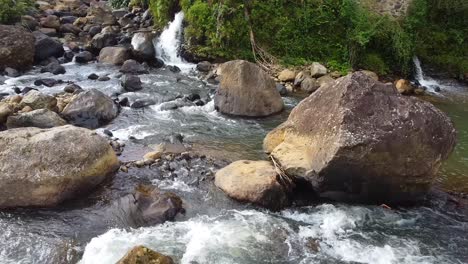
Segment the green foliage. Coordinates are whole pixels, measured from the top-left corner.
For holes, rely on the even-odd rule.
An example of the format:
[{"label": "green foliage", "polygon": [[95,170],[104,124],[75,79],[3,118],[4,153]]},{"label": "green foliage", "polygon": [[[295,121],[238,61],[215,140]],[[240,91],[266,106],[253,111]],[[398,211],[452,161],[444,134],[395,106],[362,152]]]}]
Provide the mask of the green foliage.
[{"label": "green foliage", "polygon": [[130,0],[110,0],[110,5],[114,8],[118,9],[119,8],[128,7],[130,2]]},{"label": "green foliage", "polygon": [[367,53],[369,54],[365,54],[364,58],[362,59],[361,66],[363,69],[371,69],[380,75],[384,75],[389,73],[389,68],[388,66],[379,54],[373,53]]},{"label": "green foliage", "polygon": [[16,20],[27,11],[27,10],[32,8],[33,4],[32,0],[0,0],[0,24],[12,23]]},{"label": "green foliage", "polygon": [[149,6],[152,12],[154,20],[154,25],[159,29],[163,29],[173,18],[175,13],[179,10],[180,10],[179,1],[177,0],[149,0]]}]

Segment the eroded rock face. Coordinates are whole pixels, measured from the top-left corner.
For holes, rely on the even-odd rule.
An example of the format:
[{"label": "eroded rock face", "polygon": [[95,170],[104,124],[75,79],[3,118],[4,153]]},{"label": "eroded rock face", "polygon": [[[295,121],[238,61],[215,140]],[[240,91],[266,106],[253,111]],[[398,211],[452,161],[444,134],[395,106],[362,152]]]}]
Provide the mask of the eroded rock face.
[{"label": "eroded rock face", "polygon": [[10,67],[15,69],[22,70],[29,68],[33,64],[34,58],[35,49],[34,42],[35,40],[33,35],[20,27],[10,26],[4,25],[0,25],[0,70]]},{"label": "eroded rock face", "polygon": [[175,262],[169,257],[154,251],[150,249],[143,246],[138,246],[133,248],[121,259],[116,263],[119,264],[172,264]]},{"label": "eroded rock face", "polygon": [[215,185],[225,192],[229,197],[242,202],[248,202],[262,206],[271,209],[277,210],[282,208],[288,204],[288,198],[285,189],[277,180],[277,172],[271,163],[267,161],[254,161],[243,160],[234,162],[217,172],[215,178]]},{"label": "eroded rock face", "polygon": [[221,113],[239,116],[260,117],[271,115],[282,111],[284,106],[281,96],[276,89],[276,85],[273,79],[256,65],[246,61],[237,60],[224,63],[221,67],[220,72],[222,73],[220,85],[218,89],[214,100],[216,109]]},{"label": "eroded rock face", "polygon": [[47,207],[56,205],[65,200],[90,191],[104,180],[110,174],[119,168],[119,162],[112,148],[104,138],[89,130],[68,125],[49,129],[42,129],[29,127],[8,130],[0,133],[0,193],[0,208],[25,207]]},{"label": "eroded rock face", "polygon": [[443,160],[447,159],[455,145],[456,133],[452,123],[448,117],[429,103],[418,99],[399,95],[393,86],[378,82],[362,73],[355,73],[339,79],[333,84],[318,90],[299,104],[291,113],[287,121],[268,134],[264,142],[264,149],[272,154],[290,176],[305,179],[321,196],[329,196],[333,193],[345,194],[347,198],[353,198],[369,202],[400,202],[413,201],[423,198],[430,187]]},{"label": "eroded rock face", "polygon": [[62,111],[62,116],[71,123],[75,125],[90,128],[96,128],[105,124],[114,119],[118,114],[118,108],[111,98],[96,89],[92,89],[87,91],[79,93],[76,97],[74,97],[68,105]]}]

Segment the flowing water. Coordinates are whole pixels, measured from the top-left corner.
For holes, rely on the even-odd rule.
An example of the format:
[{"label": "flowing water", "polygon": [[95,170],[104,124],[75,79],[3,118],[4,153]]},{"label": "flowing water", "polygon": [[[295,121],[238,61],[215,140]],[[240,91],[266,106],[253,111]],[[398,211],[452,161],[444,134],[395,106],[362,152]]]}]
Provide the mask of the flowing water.
[{"label": "flowing water", "polygon": [[[172,180],[146,169],[131,169],[128,174],[121,173],[88,196],[53,209],[22,209],[0,212],[0,263],[64,263],[101,264],[114,263],[133,246],[145,245],[162,253],[170,255],[180,264],[268,263],[468,263],[468,215],[442,196],[435,196],[430,203],[415,207],[390,210],[381,207],[323,203],[304,207],[295,207],[275,213],[254,207],[233,202],[208,182],[197,187],[183,182]],[[128,97],[131,102],[142,99],[155,101],[155,105],[142,109],[123,108],[119,116],[105,127],[128,146],[121,159],[141,158],[143,152],[173,133],[180,133],[195,149],[228,159],[256,159],[264,157],[260,146],[266,133],[285,120],[289,112],[302,98],[284,97],[287,109],[284,113],[264,119],[247,119],[227,117],[215,112],[212,97],[216,87],[198,79],[192,65],[184,62],[177,53],[183,15],[179,13],[157,41],[158,53],[165,62],[186,69],[181,73],[174,73],[166,69],[153,69],[149,74],[141,75],[143,91],[121,93],[117,67],[98,64],[79,65],[71,63],[65,65],[66,75],[54,76],[36,69],[21,77],[8,79],[0,88],[0,92],[12,93],[12,87],[32,86],[35,79],[49,77],[73,81],[85,89],[96,88],[111,96]],[[120,220],[122,212],[113,204],[118,198],[132,191],[135,185],[142,182],[155,184],[162,189],[176,192],[184,201],[187,213],[170,222],[155,226],[135,228]],[[452,117],[459,132],[459,143],[453,155],[441,170],[440,184],[446,188],[466,188],[468,168],[468,100],[468,88],[458,83],[437,81],[442,91],[431,97],[435,104]],[[197,93],[208,103],[203,106],[185,106],[170,110],[164,106],[179,103],[182,96]],[[111,76],[111,81],[105,82],[91,81],[86,78],[91,73]],[[40,91],[48,93],[60,92],[66,84],[49,88],[37,87]],[[205,169],[215,171],[217,166],[201,163]],[[187,172],[199,169],[197,164]]]}]

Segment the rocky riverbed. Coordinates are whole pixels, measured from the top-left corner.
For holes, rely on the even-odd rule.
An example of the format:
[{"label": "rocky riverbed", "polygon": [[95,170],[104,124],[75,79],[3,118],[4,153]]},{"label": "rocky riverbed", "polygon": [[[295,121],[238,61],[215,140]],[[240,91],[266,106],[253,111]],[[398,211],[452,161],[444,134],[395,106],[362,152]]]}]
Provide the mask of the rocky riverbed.
[{"label": "rocky riverbed", "polygon": [[[5,75],[0,77],[0,188],[3,194],[0,198],[0,263],[117,263],[134,263],[140,258],[182,263],[460,263],[468,259],[467,242],[468,205],[463,195],[466,180],[465,169],[467,130],[464,121],[468,88],[458,83],[437,83],[437,87],[422,87],[429,82],[396,80],[394,84],[378,82],[380,76],[368,71],[360,71],[344,77],[318,63],[299,69],[286,69],[268,74],[255,64],[238,60],[219,65],[203,62],[197,64],[187,63],[178,53],[184,13],[179,13],[164,32],[151,32],[151,15],[146,10],[112,10],[103,2],[66,1],[40,4],[40,13],[22,18],[22,26],[34,32],[10,26],[0,26],[1,41],[0,65]],[[408,96],[423,94],[433,104]],[[401,206],[401,201],[412,202],[412,206]],[[446,114],[455,121],[454,126]]]}]

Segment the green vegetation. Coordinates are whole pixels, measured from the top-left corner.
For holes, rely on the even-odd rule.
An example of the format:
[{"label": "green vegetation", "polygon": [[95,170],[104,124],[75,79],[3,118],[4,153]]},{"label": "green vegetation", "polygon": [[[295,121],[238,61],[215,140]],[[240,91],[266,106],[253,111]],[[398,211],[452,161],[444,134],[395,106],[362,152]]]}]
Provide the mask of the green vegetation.
[{"label": "green vegetation", "polygon": [[34,3],[30,0],[0,0],[0,24],[3,24],[12,23],[19,19],[21,15],[23,15],[28,9],[32,8],[33,4]]},{"label": "green vegetation", "polygon": [[430,63],[455,73],[466,72],[467,62],[467,4],[462,0],[414,0],[407,17],[403,19],[397,19],[375,13],[358,4],[356,0],[285,0],[263,1],[241,0],[150,0],[150,5],[154,15],[156,28],[163,28],[172,18],[174,10],[182,9],[186,15],[185,39],[189,51],[201,57],[230,59],[235,58],[254,59],[252,42],[257,56],[259,51],[265,51],[277,58],[284,65],[299,65],[317,61],[326,63],[331,69],[345,72],[352,68],[356,69],[363,68],[373,70],[380,74],[396,73],[409,74],[412,69],[412,56],[417,55],[426,63]]}]

